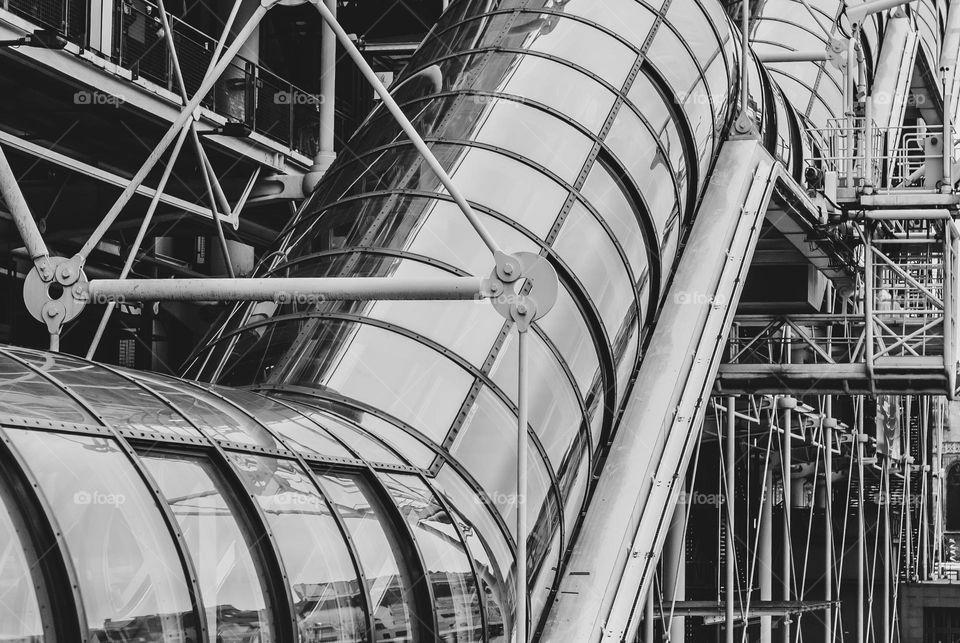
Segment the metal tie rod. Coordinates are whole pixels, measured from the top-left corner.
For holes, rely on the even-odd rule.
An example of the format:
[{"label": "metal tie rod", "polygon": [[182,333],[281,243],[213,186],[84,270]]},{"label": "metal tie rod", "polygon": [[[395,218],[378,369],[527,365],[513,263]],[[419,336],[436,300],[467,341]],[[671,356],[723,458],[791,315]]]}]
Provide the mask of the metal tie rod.
[{"label": "metal tie rod", "polygon": [[764,63],[815,62],[826,61],[830,59],[830,52],[809,50],[811,51],[794,51],[772,52],[764,52],[755,54],[758,59]]},{"label": "metal tie rod", "polygon": [[325,301],[409,300],[478,300],[493,297],[488,279],[477,277],[451,277],[405,279],[390,277],[324,278],[188,279],[95,279],[75,287],[74,296],[93,304],[157,301],[263,301],[315,303]]},{"label": "metal tie rod", "polygon": [[465,197],[456,186],[452,179],[378,77],[364,57],[323,0],[310,0],[323,19],[334,32],[341,44],[380,98],[387,109],[396,120],[430,168],[436,175],[491,252],[496,256],[503,253],[496,241],[484,225]]}]

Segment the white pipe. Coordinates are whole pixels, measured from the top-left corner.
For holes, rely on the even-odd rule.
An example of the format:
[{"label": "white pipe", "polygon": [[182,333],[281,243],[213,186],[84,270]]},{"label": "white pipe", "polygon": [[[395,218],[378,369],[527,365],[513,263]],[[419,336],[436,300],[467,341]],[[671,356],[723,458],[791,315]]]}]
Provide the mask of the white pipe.
[{"label": "white pipe", "polygon": [[778,63],[801,62],[817,62],[829,60],[829,52],[816,50],[808,51],[759,52],[755,55],[762,63]]},{"label": "white pipe", "polygon": [[[765,473],[764,484],[765,493],[762,506],[759,529],[759,541],[758,545],[760,601],[770,601],[773,597],[772,589],[773,585],[772,567],[773,563],[773,485],[774,481],[772,469],[769,466]],[[760,616],[760,643],[772,643],[772,616]],[[773,438],[773,432],[771,431],[769,440]]]},{"label": "white pipe", "polygon": [[734,632],[735,566],[735,455],[735,408],[736,398],[731,396],[726,398],[727,410],[727,423],[725,439],[725,463],[724,468],[725,480],[726,528],[725,594],[725,637],[726,643],[734,643]]},{"label": "white pipe", "polygon": [[526,537],[528,529],[528,520],[525,495],[527,490],[528,472],[527,464],[528,452],[528,355],[527,329],[518,327],[518,404],[517,467],[517,514],[516,521],[517,529],[516,542],[517,546],[516,605],[516,643],[526,643],[528,639],[528,627],[527,604],[528,593],[527,584],[527,548]]},{"label": "white pipe", "polygon": [[31,259],[37,263],[41,278],[45,277],[39,265],[40,261],[49,257],[49,253],[36,222],[33,217],[23,195],[16,177],[1,146],[0,148],[0,192],[17,228]]},{"label": "white pipe", "polygon": [[[673,605],[674,601],[684,602],[686,595],[686,541],[687,503],[678,503],[670,526],[662,560],[664,573],[663,592],[666,601]],[[665,628],[669,625],[670,642],[675,643],[683,643],[685,628],[685,616],[674,614],[671,608],[671,622],[667,624],[666,615],[661,619]],[[681,489],[681,495],[685,490],[685,480],[681,479],[678,483]]]},{"label": "white pipe", "polygon": [[[787,407],[784,411],[782,442],[782,456],[783,516],[782,576],[782,600],[790,601],[792,597],[791,584],[792,560],[791,515],[792,483],[791,475],[792,465],[792,447],[791,443],[792,429],[792,409]],[[790,615],[786,614],[782,623],[782,643],[791,643],[790,629]]]},{"label": "white pipe", "polygon": [[217,279],[154,279],[118,280],[94,279],[84,288],[79,286],[78,298],[88,297],[91,303],[100,304],[116,301],[120,303],[132,301],[268,301],[289,302],[301,299],[312,302],[331,300],[355,301],[378,300],[466,300],[489,297],[487,281],[481,277],[444,277],[407,279],[387,277]]}]

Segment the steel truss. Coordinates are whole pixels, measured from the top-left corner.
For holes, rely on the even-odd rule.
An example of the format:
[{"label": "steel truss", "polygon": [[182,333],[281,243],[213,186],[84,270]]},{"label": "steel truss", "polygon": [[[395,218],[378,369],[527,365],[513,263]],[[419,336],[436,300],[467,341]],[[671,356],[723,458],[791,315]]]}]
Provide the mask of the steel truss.
[{"label": "steel truss", "polygon": [[[885,396],[877,403],[864,396],[744,395],[713,398],[705,426],[660,561],[653,592],[648,595],[646,640],[702,640],[719,626],[728,641],[851,641],[843,632],[856,632],[857,642],[900,641],[898,598],[903,582],[947,580],[956,571],[944,558],[942,525],[943,485],[940,457],[947,399],[941,396]],[[776,532],[782,537],[780,547],[773,545]]]}]

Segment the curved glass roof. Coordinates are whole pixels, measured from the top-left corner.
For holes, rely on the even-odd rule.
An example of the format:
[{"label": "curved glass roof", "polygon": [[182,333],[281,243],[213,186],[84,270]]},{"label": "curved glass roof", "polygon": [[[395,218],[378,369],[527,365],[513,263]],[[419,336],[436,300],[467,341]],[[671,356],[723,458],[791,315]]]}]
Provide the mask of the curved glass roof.
[{"label": "curved glass roof", "polygon": [[[501,641],[511,610],[512,541],[493,514],[477,515],[485,504],[471,476],[437,458],[442,475],[432,476],[399,455],[401,450],[372,434],[362,412],[344,405],[313,406],[304,402],[101,366],[70,356],[7,348],[0,350],[0,439],[5,481],[0,486],[0,526],[9,563],[0,567],[0,588],[18,588],[16,601],[5,601],[0,616],[0,633],[24,640],[54,632],[64,640],[200,640],[205,632],[216,641],[283,640],[322,641],[425,640],[430,632],[462,641]],[[43,564],[59,570],[30,583],[30,569],[39,565],[38,551],[46,552]],[[23,515],[46,527],[22,529]]]}]

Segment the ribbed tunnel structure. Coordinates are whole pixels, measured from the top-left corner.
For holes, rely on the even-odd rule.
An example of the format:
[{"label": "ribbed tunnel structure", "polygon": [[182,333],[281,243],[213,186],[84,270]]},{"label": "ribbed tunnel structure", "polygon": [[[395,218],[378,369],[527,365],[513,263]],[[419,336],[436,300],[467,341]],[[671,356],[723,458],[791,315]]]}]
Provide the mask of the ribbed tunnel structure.
[{"label": "ribbed tunnel structure", "polygon": [[[516,337],[488,302],[399,302],[349,303],[299,300],[236,306],[187,367],[187,381],[113,369],[66,356],[15,349],[0,350],[0,414],[4,479],[0,524],[6,544],[2,587],[18,601],[3,604],[0,620],[19,640],[272,641],[506,641],[514,625]],[[739,33],[716,0],[463,0],[453,3],[394,86],[394,95],[504,249],[540,253],[557,268],[562,286],[557,306],[531,332],[530,487],[526,492],[531,613],[535,630],[552,595],[627,398],[645,346],[719,149],[734,121],[739,80]],[[486,275],[493,258],[385,110],[374,111],[258,270],[259,275],[292,277]],[[751,112],[766,148],[799,178],[809,143],[784,95],[759,64],[750,61]],[[837,113],[826,114],[809,108],[802,117],[816,123]],[[804,84],[816,95],[833,76]],[[790,104],[799,104],[796,87],[784,87]],[[820,2],[823,16],[835,14],[835,2]]]}]

